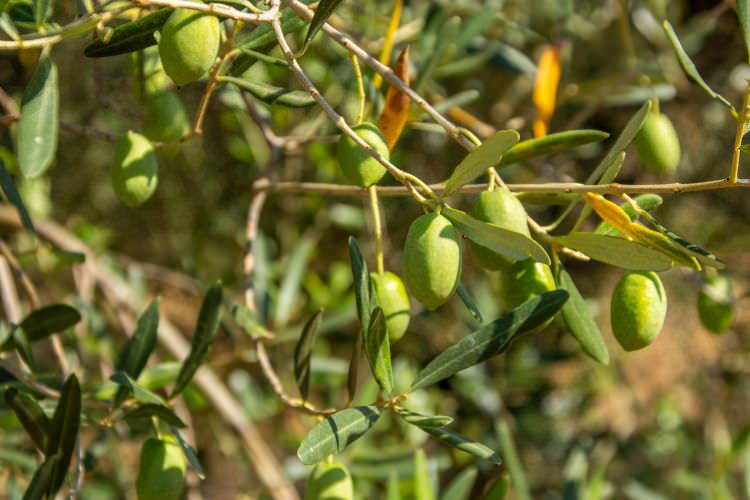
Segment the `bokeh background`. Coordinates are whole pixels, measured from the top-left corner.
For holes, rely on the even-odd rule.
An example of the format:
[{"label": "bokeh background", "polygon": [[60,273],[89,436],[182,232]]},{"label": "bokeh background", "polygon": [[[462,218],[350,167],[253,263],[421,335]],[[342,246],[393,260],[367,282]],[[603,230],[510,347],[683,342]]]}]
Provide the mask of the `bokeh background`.
[{"label": "bokeh background", "polygon": [[[713,251],[726,262],[734,291],[736,320],[730,331],[717,337],[699,323],[695,304],[703,276],[680,267],[662,274],[669,296],[667,323],[658,340],[642,351],[626,353],[614,342],[609,324],[609,296],[622,271],[599,263],[570,264],[571,272],[596,313],[612,355],[611,366],[600,366],[582,354],[572,336],[556,326],[517,342],[508,353],[409,397],[412,408],[456,416],[457,430],[497,449],[500,422],[510,430],[533,498],[750,498],[750,454],[744,449],[750,430],[750,195],[740,189],[666,196],[654,215],[678,234]],[[623,18],[620,1],[474,0],[435,1],[413,0],[406,5],[395,49],[410,45],[412,70],[416,80],[438,46],[445,45],[433,73],[419,88],[430,100],[457,103],[450,116],[477,133],[510,127],[531,138],[534,64],[542,47],[553,42],[563,48],[563,73],[550,132],[592,127],[616,135],[644,101],[655,96],[674,123],[683,148],[678,172],[661,176],[645,172],[631,146],[618,181],[625,183],[689,182],[727,177],[735,131],[735,119],[683,74],[657,18],[668,17],[707,83],[739,107],[750,69],[732,1],[629,1]],[[56,220],[92,247],[146,298],[161,294],[163,311],[187,335],[192,329],[203,288],[220,278],[234,301],[242,302],[246,217],[253,184],[271,165],[273,180],[343,183],[330,141],[321,140],[274,158],[238,90],[225,86],[210,103],[203,136],[160,156],[159,187],[152,201],[134,210],[119,203],[110,187],[111,142],[62,130],[55,166],[44,179],[18,182],[33,216]],[[275,338],[267,347],[285,386],[293,393],[292,352],[302,324],[320,307],[326,308],[324,327],[313,357],[313,400],[325,406],[346,403],[346,371],[356,324],[346,241],[354,234],[374,266],[372,227],[365,196],[270,194],[261,219],[255,294]],[[83,57],[84,40],[73,40],[52,49],[61,74],[61,121],[119,134],[141,129],[143,108],[131,56],[94,60]],[[209,359],[302,492],[307,471],[294,454],[315,419],[283,407],[261,375],[249,338],[227,324]],[[397,469],[408,493],[413,449],[425,448],[436,484],[443,487],[469,466],[478,472],[472,497],[480,498],[498,470],[445,447],[394,420],[385,418],[372,433],[340,457],[350,466],[360,498],[381,498],[388,474]],[[69,265],[42,254],[21,259],[48,302],[69,300],[85,308],[86,330],[65,339],[72,359],[92,391],[106,379],[125,336],[114,311],[97,295],[87,302],[76,295]],[[196,388],[186,396],[195,431],[196,449],[208,475],[187,494],[210,499],[263,497],[262,488],[235,435]],[[422,310],[415,302],[409,333],[392,348],[398,386],[406,387],[418,368],[477,326],[457,296],[435,313]],[[82,499],[131,498],[140,436],[127,429],[116,429],[93,443]],[[393,155],[394,163],[430,182],[444,181],[465,152],[416,111]],[[356,111],[356,81],[346,52],[320,35],[300,62],[331,103],[352,120]],[[611,144],[611,140],[502,169],[507,183],[584,180]],[[376,54],[388,25],[391,2],[344,2],[333,21]],[[11,499],[10,477],[29,475],[35,463],[32,449],[7,411],[1,409],[0,476]],[[409,224],[421,211],[410,198],[383,198],[386,268],[402,275],[402,247]],[[255,111],[269,121],[277,135],[336,133],[318,109],[293,110],[249,100]],[[462,279],[487,319],[500,314],[496,276],[479,268],[466,254]],[[0,54],[0,87],[19,101],[32,70],[35,53]],[[297,87],[289,72],[257,63],[244,76],[282,86]],[[0,156],[13,168],[15,126],[0,128]],[[540,223],[551,222],[560,209],[528,200],[527,209]],[[195,110],[203,87],[196,83],[177,90],[187,111]],[[451,22],[462,30],[488,20],[472,37],[447,36]],[[2,237],[18,248],[29,248],[28,235],[5,231]],[[366,376],[358,401],[374,400],[375,384]],[[472,196],[456,196],[452,201],[462,209],[471,206]],[[368,101],[376,114],[383,101],[372,91]],[[750,176],[750,162],[743,154],[740,175]],[[160,353],[160,363],[174,361],[167,353]]]}]

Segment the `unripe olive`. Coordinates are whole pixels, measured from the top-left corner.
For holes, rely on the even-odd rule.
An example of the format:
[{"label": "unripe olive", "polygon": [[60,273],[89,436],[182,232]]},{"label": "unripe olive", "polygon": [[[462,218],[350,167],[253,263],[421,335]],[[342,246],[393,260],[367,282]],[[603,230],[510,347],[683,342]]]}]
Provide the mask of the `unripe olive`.
[{"label": "unripe olive", "polygon": [[178,443],[172,438],[150,438],[142,444],[136,484],[136,491],[138,500],[178,500],[181,496],[185,484],[186,464],[185,458],[182,450]]},{"label": "unripe olive", "polygon": [[172,91],[164,91],[148,96],[146,103],[146,110],[144,124],[144,131],[146,136],[153,141],[165,142],[169,142],[177,140],[190,131],[191,127],[189,118],[178,95]]},{"label": "unripe olive", "polygon": [[148,139],[142,135],[130,131],[116,144],[115,156],[111,171],[113,189],[122,203],[129,206],[135,206],[145,203],[153,194],[158,184],[158,166],[156,156],[152,146]]},{"label": "unripe olive", "polygon": [[456,289],[460,280],[461,270],[461,252],[458,233],[449,220],[440,214],[433,212],[419,217],[411,225],[408,232],[404,250],[406,283],[412,295],[429,309],[433,310],[446,302]]},{"label": "unripe olive", "polygon": [[199,79],[208,71],[215,61],[218,55],[220,39],[220,23],[216,17],[193,10],[178,8],[171,14],[162,28],[159,43],[159,52],[164,70],[177,85],[184,85]]},{"label": "unripe olive", "polygon": [[159,50],[157,46],[151,46],[139,52],[132,52],[130,55],[130,66],[129,70],[134,82],[133,90],[136,94],[140,94],[141,90],[139,80],[141,76],[140,62],[141,56],[143,68],[142,74],[144,79],[143,88],[147,96],[167,89],[173,85],[172,81],[165,72],[161,63],[159,54]]},{"label": "unripe olive", "polygon": [[[527,221],[527,214],[521,202],[506,188],[501,188],[496,190],[482,192],[471,211],[471,215],[475,218],[530,237]],[[513,262],[509,259],[469,239],[469,249],[479,265],[489,270],[507,269]]]},{"label": "unripe olive", "polygon": [[734,317],[732,298],[731,284],[727,277],[721,276],[717,276],[712,278],[707,279],[698,296],[698,310],[700,319],[705,328],[714,333],[719,334],[723,333],[730,329],[733,323]]},{"label": "unripe olive", "polygon": [[637,150],[640,161],[647,170],[659,173],[667,173],[675,171],[679,163],[680,157],[680,145],[677,133],[670,119],[665,114],[650,112],[646,118],[635,140]]},{"label": "unripe olive", "polygon": [[[353,184],[363,187],[368,187],[379,182],[385,175],[387,171],[378,161],[373,158],[348,136],[342,135],[338,141],[336,154],[339,165],[346,179]],[[389,149],[383,136],[375,124],[364,122],[353,127],[354,132],[384,158],[389,160]]]},{"label": "unripe olive", "polygon": [[390,342],[396,342],[403,336],[407,329],[410,319],[410,302],[404,285],[401,279],[395,274],[391,272],[386,272],[382,274],[374,273],[370,275],[378,305],[381,307],[386,321],[386,325]]},{"label": "unripe olive", "polygon": [[307,488],[305,496],[305,500],[353,500],[354,496],[352,478],[344,464],[323,462],[316,465],[311,474],[307,484]]},{"label": "unripe olive", "polygon": [[659,334],[663,326],[667,309],[667,296],[660,278],[653,272],[629,272],[622,277],[613,291],[611,302],[611,324],[614,335],[621,346],[627,351],[638,350],[652,343]]},{"label": "unripe olive", "polygon": [[[530,258],[515,262],[507,269],[500,272],[501,279],[500,283],[503,300],[507,310],[512,310],[533,297],[556,289],[555,281],[549,265],[537,262]],[[554,319],[550,317],[550,320],[537,327],[534,331],[541,331]]]}]

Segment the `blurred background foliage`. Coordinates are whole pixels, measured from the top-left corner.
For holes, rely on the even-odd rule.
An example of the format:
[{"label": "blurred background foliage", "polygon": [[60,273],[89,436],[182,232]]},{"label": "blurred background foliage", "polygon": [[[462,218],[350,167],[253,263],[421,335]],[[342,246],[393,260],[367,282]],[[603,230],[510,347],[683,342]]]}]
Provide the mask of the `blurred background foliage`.
[{"label": "blurred background foliage", "polygon": [[[455,416],[459,431],[496,449],[509,428],[533,498],[750,498],[750,453],[745,452],[750,412],[750,199],[744,189],[668,196],[654,215],[688,239],[709,248],[727,262],[734,288],[737,320],[724,336],[712,335],[700,325],[695,307],[701,276],[678,268],[662,275],[670,297],[667,324],[659,339],[645,350],[626,354],[612,339],[609,328],[609,296],[621,271],[592,262],[569,267],[596,312],[614,360],[605,368],[582,355],[573,338],[555,326],[516,343],[508,353],[409,397],[412,409]],[[623,18],[620,1],[550,0],[412,0],[406,4],[396,49],[410,45],[413,83],[433,102],[459,103],[450,116],[475,132],[512,127],[529,139],[534,112],[531,100],[536,60],[543,45],[556,42],[563,50],[563,74],[550,132],[591,127],[616,135],[641,103],[655,95],[679,132],[683,154],[677,174],[665,176],[645,172],[630,147],[619,181],[625,183],[687,182],[725,177],[729,167],[735,123],[722,107],[685,78],[657,19],[668,17],[708,84],[737,104],[750,73],[732,2],[675,0],[629,1]],[[18,182],[31,214],[61,222],[104,257],[147,298],[161,294],[163,312],[186,332],[192,328],[203,286],[220,277],[234,301],[241,302],[246,217],[253,181],[264,174],[271,153],[237,89],[225,86],[211,102],[203,136],[160,156],[160,182],[155,198],[136,210],[119,204],[110,186],[111,142],[62,131],[55,166],[44,179]],[[356,323],[346,242],[349,235],[357,236],[369,260],[375,255],[366,196],[271,195],[262,215],[255,294],[276,337],[268,346],[286,387],[293,387],[291,357],[302,324],[317,308],[326,308],[323,330],[313,356],[312,398],[324,406],[344,405],[347,365]],[[61,80],[61,120],[118,134],[141,129],[143,108],[132,58],[86,59],[82,53],[86,40],[75,40],[53,48]],[[424,446],[434,481],[443,487],[469,465],[479,470],[472,496],[479,498],[498,470],[426,439],[426,435],[390,418],[340,458],[350,466],[360,498],[380,498],[393,468],[408,483],[414,447]],[[302,488],[307,472],[293,452],[315,420],[282,406],[262,377],[248,338],[228,324],[209,358],[283,462],[287,474]],[[88,324],[71,359],[84,369],[87,388],[105,380],[124,335],[109,308],[74,296],[68,265],[40,253],[22,258],[47,300],[67,300],[82,307]],[[206,498],[253,498],[263,492],[236,439],[196,389],[188,392],[198,451],[208,477],[196,489]],[[418,368],[477,326],[457,297],[434,313],[415,308],[408,334],[393,349],[396,384],[404,388]],[[430,182],[444,181],[465,152],[416,111],[393,155],[394,163]],[[130,498],[139,443],[114,434],[95,442],[87,458],[86,499]],[[300,62],[331,103],[352,119],[356,111],[356,81],[346,52],[320,35]],[[583,180],[610,144],[606,142],[504,168],[500,173],[508,183]],[[322,141],[274,159],[274,179],[342,183],[332,144]],[[343,2],[332,21],[377,54],[389,20],[392,2]],[[3,433],[0,443],[1,478],[8,498],[14,498],[13,471],[30,472],[35,465],[33,451],[9,412],[0,410]],[[384,198],[386,269],[402,274],[402,247],[409,224],[421,211],[409,198]],[[269,120],[278,135],[336,132],[317,107],[302,111],[250,101],[256,112]],[[466,258],[462,279],[487,319],[498,316],[497,278]],[[35,53],[0,54],[0,87],[19,100],[32,70]],[[297,87],[288,71],[258,63],[244,76],[285,87]],[[0,156],[12,168],[15,127],[0,129]],[[203,87],[193,84],[177,90],[186,109],[194,111]],[[552,222],[557,210],[528,199],[527,208],[539,222]],[[357,399],[365,403],[375,399],[376,385],[368,378]],[[368,98],[376,117],[383,100],[372,90]],[[29,246],[23,234],[6,233],[17,247]],[[454,196],[455,206],[470,207],[472,196]],[[742,159],[741,174],[750,175],[747,159]]]}]

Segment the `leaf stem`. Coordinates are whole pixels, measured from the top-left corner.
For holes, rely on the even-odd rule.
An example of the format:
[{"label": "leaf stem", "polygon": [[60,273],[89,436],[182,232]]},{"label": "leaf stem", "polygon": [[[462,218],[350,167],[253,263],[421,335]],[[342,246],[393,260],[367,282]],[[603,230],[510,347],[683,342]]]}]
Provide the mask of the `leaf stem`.
[{"label": "leaf stem", "polygon": [[358,100],[359,104],[358,113],[355,122],[356,124],[360,124],[364,121],[366,99],[365,94],[364,83],[360,66],[357,56],[354,54],[350,54],[350,56],[354,69],[357,84]]},{"label": "leaf stem", "polygon": [[373,219],[374,229],[374,233],[376,244],[376,261],[377,271],[380,275],[384,274],[384,260],[382,242],[382,230],[379,204],[377,190],[374,184],[368,188],[370,203],[370,207]]}]

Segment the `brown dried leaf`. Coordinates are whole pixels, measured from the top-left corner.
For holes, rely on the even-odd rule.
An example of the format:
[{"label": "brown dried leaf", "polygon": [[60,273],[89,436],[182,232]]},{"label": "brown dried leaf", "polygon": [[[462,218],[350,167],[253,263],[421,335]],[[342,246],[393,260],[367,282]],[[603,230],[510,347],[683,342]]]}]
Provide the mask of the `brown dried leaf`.
[{"label": "brown dried leaf", "polygon": [[[384,136],[391,151],[395,146],[407,122],[410,102],[409,98],[395,86],[390,86],[387,93],[385,105],[378,123],[378,127]],[[394,71],[397,76],[409,86],[409,48],[407,45],[401,53],[394,67]]]}]

